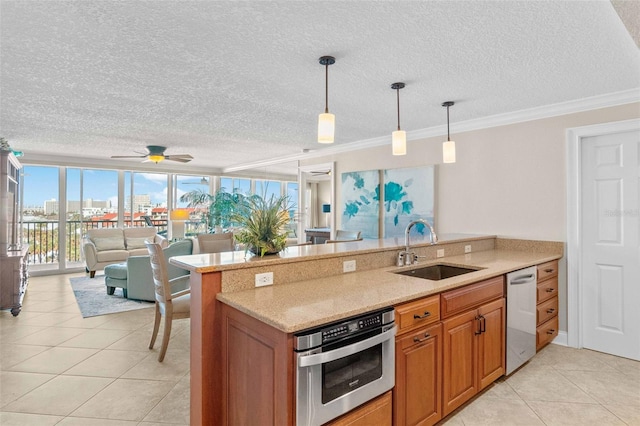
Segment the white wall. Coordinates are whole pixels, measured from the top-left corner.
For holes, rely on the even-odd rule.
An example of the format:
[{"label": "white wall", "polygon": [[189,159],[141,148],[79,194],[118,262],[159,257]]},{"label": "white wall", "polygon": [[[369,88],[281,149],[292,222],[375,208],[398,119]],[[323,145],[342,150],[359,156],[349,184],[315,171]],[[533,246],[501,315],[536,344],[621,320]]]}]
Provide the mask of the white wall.
[{"label": "white wall", "polygon": [[[305,165],[332,161],[336,162],[336,195],[339,206],[341,190],[341,174],[349,171],[413,167],[430,164],[438,164],[436,174],[436,201],[437,231],[441,233],[459,232],[489,234],[509,237],[561,241],[566,241],[566,132],[568,128],[640,117],[640,103],[631,104],[457,134],[453,122],[451,126],[452,139],[456,141],[457,159],[456,164],[442,164],[441,144],[445,137],[408,141],[408,156],[392,157],[390,145],[304,161]],[[340,224],[340,211],[336,209],[336,221]]]},{"label": "white wall", "polygon": [[[336,198],[340,206],[341,174],[348,171],[413,167],[430,164],[438,164],[436,172],[436,232],[441,233],[471,233],[497,235],[503,237],[559,241],[566,242],[566,129],[594,124],[640,118],[640,103],[612,107],[456,134],[455,123],[451,123],[451,138],[456,141],[457,159],[456,164],[442,164],[441,144],[446,137],[408,141],[408,156],[392,157],[389,137],[389,146],[378,147],[305,161],[305,165],[335,161]],[[561,306],[566,306],[566,273],[560,277]],[[561,308],[560,328],[566,331],[566,309]],[[339,227],[342,212],[338,209],[335,215]],[[564,258],[561,264],[561,274],[565,269]]]}]

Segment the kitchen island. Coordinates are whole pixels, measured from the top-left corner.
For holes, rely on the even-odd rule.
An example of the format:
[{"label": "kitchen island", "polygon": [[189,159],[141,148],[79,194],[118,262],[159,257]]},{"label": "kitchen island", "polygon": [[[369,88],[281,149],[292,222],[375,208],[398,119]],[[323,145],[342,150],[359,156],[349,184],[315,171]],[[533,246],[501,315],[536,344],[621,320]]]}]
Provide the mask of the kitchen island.
[{"label": "kitchen island", "polygon": [[[291,376],[292,333],[378,308],[396,305],[501,275],[511,271],[561,258],[563,243],[498,239],[494,236],[453,235],[442,236],[437,246],[431,246],[425,239],[411,245],[417,254],[426,258],[420,264],[442,263],[480,268],[476,271],[456,277],[434,281],[394,274],[397,253],[405,245],[396,239],[364,241],[315,246],[291,247],[279,255],[262,258],[245,257],[243,252],[182,256],[171,258],[170,263],[191,271],[192,304],[191,311],[191,424],[229,424],[234,402],[229,399],[229,384],[224,365],[229,362],[229,353],[223,351],[224,332],[222,310],[229,308],[250,318],[282,346],[275,370],[285,377],[273,377],[275,387],[284,388],[283,394],[292,394],[294,384],[286,379]],[[295,409],[290,401],[277,401],[280,405],[262,414],[275,424],[293,424]],[[254,274],[268,272],[274,272],[274,286],[254,288]],[[356,261],[356,272],[342,273],[344,261]],[[249,401],[256,396],[250,387],[234,391],[245,392]],[[436,249],[445,249],[445,257],[436,260]],[[471,246],[471,253],[465,253],[465,246]],[[234,356],[253,356],[234,352]]]}]

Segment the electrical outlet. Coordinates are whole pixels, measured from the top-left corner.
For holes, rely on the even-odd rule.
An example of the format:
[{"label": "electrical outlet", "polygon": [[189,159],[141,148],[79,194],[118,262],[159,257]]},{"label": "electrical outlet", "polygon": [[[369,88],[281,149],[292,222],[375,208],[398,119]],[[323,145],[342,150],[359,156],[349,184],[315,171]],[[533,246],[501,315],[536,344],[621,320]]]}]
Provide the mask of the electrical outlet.
[{"label": "electrical outlet", "polygon": [[472,250],[471,245],[465,245],[464,250],[465,253],[470,253]]},{"label": "electrical outlet", "polygon": [[443,249],[437,249],[437,258],[440,258],[445,256],[445,250]]},{"label": "electrical outlet", "polygon": [[273,272],[265,272],[267,273],[255,274],[255,286],[258,287],[270,285],[274,284],[273,283]]},{"label": "electrical outlet", "polygon": [[348,261],[344,261],[343,264],[343,271],[344,273],[351,272],[355,272],[356,270],[356,260],[350,260]]}]

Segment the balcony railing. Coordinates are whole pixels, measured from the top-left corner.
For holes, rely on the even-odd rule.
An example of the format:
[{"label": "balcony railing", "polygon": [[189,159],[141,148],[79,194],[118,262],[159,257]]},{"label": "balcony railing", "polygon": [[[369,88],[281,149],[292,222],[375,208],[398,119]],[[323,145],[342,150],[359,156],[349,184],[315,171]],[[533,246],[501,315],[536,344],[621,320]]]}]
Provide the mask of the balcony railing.
[{"label": "balcony railing", "polygon": [[[31,221],[22,223],[23,235],[23,244],[29,246],[29,264],[51,264],[59,262],[59,225],[57,221]],[[65,226],[65,239],[66,243],[65,258],[67,262],[83,262],[81,247],[83,236],[88,229],[107,228],[117,228],[117,222],[109,221],[66,221]],[[167,220],[158,219],[152,221],[158,232],[166,235],[167,227]],[[146,227],[145,220],[133,220],[133,227]],[[131,221],[127,221],[124,226],[131,226]]]}]

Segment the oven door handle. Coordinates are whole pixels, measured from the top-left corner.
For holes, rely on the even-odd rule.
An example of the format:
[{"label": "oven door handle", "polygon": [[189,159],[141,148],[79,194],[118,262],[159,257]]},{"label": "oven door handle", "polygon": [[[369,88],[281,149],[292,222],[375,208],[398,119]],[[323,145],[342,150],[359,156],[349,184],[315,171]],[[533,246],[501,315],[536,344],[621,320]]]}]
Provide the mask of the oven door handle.
[{"label": "oven door handle", "polygon": [[298,367],[306,367],[330,362],[365,350],[390,339],[393,339],[396,333],[396,325],[382,333],[365,340],[336,349],[328,352],[324,352],[316,354],[300,356],[298,359]]}]

